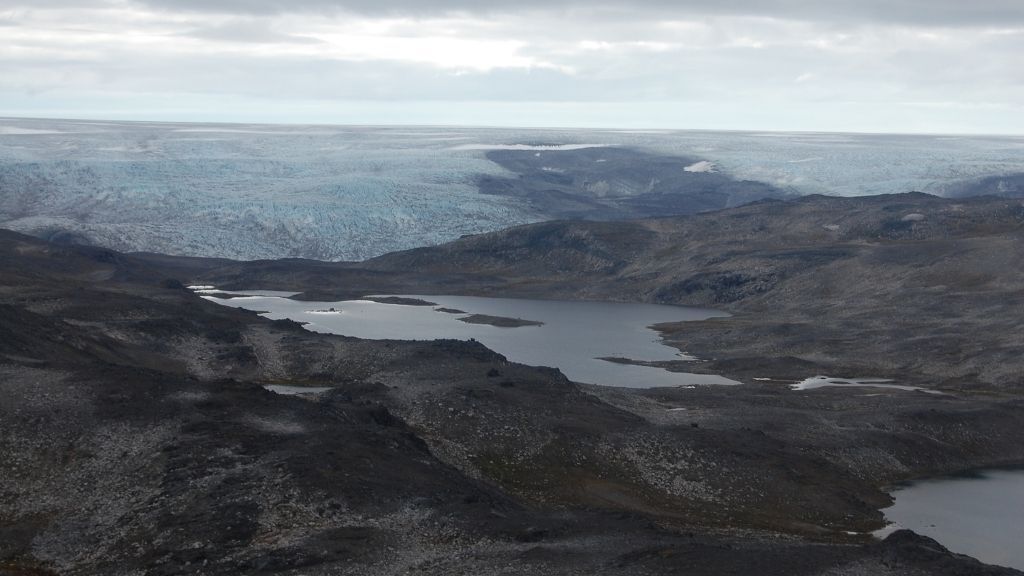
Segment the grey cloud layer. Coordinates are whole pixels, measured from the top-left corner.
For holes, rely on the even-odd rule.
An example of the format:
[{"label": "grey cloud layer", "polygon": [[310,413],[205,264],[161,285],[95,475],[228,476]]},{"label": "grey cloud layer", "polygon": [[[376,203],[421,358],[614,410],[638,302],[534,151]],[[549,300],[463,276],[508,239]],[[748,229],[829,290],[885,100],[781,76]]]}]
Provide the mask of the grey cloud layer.
[{"label": "grey cloud layer", "polygon": [[[650,126],[672,121],[665,115],[680,110],[710,110],[706,125],[814,129],[836,126],[884,126],[910,109],[924,128],[949,120],[979,132],[1014,123],[1024,132],[1024,0],[865,0],[858,2],[775,0],[588,2],[577,0],[524,0],[515,4],[459,0],[77,0],[7,0],[0,9],[0,115],[64,106],[90,100],[118,109],[188,101],[196,108],[231,107],[237,102],[288,109],[290,104],[316,100],[327,110],[356,101],[382,103],[408,101],[424,103],[423,121],[438,122],[437,111],[459,115],[442,107],[444,102],[547,103],[554,122],[563,123],[561,113],[573,113],[603,126],[615,125],[623,109]],[[485,123],[505,123],[508,114],[482,115]],[[694,116],[678,116],[676,126],[685,127]],[[49,115],[76,116],[63,108]],[[986,124],[972,129],[969,116]],[[744,121],[762,124],[735,126],[740,115]],[[669,103],[654,111],[653,102]]]},{"label": "grey cloud layer", "polygon": [[194,28],[181,32],[180,35],[201,39],[248,43],[288,43],[311,44],[321,43],[319,40],[305,36],[290,34],[284,34],[277,32],[265,21],[245,19],[217,25],[207,25]]},{"label": "grey cloud layer", "polygon": [[[575,17],[584,18],[626,14],[647,18],[688,18],[714,16],[742,16],[842,23],[893,23],[915,25],[958,27],[965,26],[1016,26],[1024,24],[1024,1],[1018,0],[683,0],[519,0],[515,2],[476,0],[128,0],[129,4],[143,5],[163,10],[245,15],[295,13],[350,13],[380,16],[435,17],[453,13],[472,14],[496,14],[571,11]],[[124,5],[112,0],[13,0],[0,9],[10,11],[55,8],[76,8]]]},{"label": "grey cloud layer", "polygon": [[515,3],[472,0],[140,0],[151,6],[172,10],[189,10],[231,13],[277,13],[301,11],[341,11],[380,15],[434,16],[451,12],[474,13],[496,13],[569,10],[584,18],[588,14],[645,12],[649,15],[671,18],[717,15],[780,18],[835,22],[881,22],[945,26],[985,25],[1004,26],[1024,23],[1024,3],[1020,0],[853,0],[635,0],[628,2],[564,0],[520,0]]}]

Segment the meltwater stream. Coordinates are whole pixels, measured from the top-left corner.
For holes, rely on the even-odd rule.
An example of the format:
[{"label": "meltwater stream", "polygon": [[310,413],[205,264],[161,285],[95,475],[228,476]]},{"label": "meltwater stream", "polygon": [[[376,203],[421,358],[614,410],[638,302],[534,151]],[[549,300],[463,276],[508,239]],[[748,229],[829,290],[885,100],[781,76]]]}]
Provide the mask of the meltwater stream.
[{"label": "meltwater stream", "polygon": [[[693,359],[662,343],[658,334],[650,326],[655,323],[700,320],[728,315],[714,310],[649,304],[561,301],[453,296],[403,296],[436,303],[431,306],[416,306],[360,300],[333,302],[303,302],[273,295],[220,298],[211,293],[206,298],[221,304],[260,311],[273,320],[286,318],[305,323],[308,330],[371,339],[428,340],[446,338],[478,341],[512,361],[530,365],[558,367],[571,380],[587,383],[638,388],[707,384],[739,384],[721,376],[672,372],[655,367],[613,362],[600,359],[609,357],[641,361],[664,361]],[[471,315],[484,315],[538,322],[543,324],[506,327],[462,322]]]}]

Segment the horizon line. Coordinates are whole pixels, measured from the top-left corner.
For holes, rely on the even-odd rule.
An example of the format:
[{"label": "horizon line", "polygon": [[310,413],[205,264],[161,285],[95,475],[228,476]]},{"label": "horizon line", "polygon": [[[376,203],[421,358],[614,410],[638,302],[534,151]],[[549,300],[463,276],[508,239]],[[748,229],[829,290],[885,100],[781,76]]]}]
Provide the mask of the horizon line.
[{"label": "horizon line", "polygon": [[130,124],[160,124],[173,125],[177,124],[231,126],[313,127],[388,128],[396,127],[519,130],[609,131],[644,131],[670,133],[677,132],[705,132],[761,134],[819,134],[873,136],[908,136],[1017,138],[1024,137],[1024,133],[1013,133],[898,131],[893,132],[844,130],[814,130],[770,129],[649,127],[631,126],[553,126],[531,125],[465,124],[424,123],[397,122],[393,123],[371,123],[293,122],[266,120],[262,121],[220,121],[204,120],[130,119],[103,117],[60,117],[7,115],[0,112],[0,121],[12,120],[21,121],[95,122]]}]

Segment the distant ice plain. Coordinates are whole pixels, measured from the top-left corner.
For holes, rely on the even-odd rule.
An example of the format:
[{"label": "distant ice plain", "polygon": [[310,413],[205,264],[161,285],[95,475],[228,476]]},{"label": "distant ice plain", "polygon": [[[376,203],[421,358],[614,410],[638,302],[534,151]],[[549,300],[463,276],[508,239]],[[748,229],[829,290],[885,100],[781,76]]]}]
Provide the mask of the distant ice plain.
[{"label": "distant ice plain", "polygon": [[759,180],[804,194],[824,193],[844,196],[919,191],[941,194],[952,183],[985,176],[1024,171],[1024,139],[1009,137],[972,137],[682,131],[544,130],[482,128],[236,125],[0,119],[0,227],[42,235],[58,233],[123,251],[146,250],[173,254],[247,259],[301,257],[329,260],[360,260],[396,250],[441,243],[463,236],[546,219],[514,198],[479,194],[474,183],[481,174],[508,175],[502,168],[486,159],[486,150],[510,146],[626,146],[709,161],[715,169],[741,179]]}]

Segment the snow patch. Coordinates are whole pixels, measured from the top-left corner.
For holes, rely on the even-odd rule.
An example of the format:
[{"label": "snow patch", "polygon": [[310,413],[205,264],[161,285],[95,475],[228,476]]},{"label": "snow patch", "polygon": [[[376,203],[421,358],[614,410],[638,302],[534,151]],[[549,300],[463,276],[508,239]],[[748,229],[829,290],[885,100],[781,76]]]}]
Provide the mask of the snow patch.
[{"label": "snow patch", "polygon": [[802,391],[826,387],[863,387],[884,388],[908,391],[918,391],[935,394],[943,394],[940,392],[916,386],[894,384],[892,379],[866,378],[837,378],[819,375],[804,380],[798,383],[790,385],[790,389]]},{"label": "snow patch", "polygon": [[225,128],[183,128],[173,130],[173,132],[182,133],[217,133],[240,134],[259,134],[263,135],[282,134],[288,134],[293,132],[285,130],[278,131],[249,129]]},{"label": "snow patch", "polygon": [[274,393],[282,395],[292,395],[319,394],[331,390],[331,387],[306,387],[283,385],[265,385],[265,389]]},{"label": "snow patch", "polygon": [[634,129],[632,130],[608,130],[605,132],[616,134],[671,134],[675,131],[664,129]]},{"label": "snow patch", "polygon": [[54,130],[36,129],[7,126],[0,126],[0,135],[33,135],[56,134],[61,134],[66,132]]},{"label": "snow patch", "polygon": [[716,171],[715,164],[709,161],[704,160],[692,164],[685,167],[683,171],[695,173],[708,173]]},{"label": "snow patch", "polygon": [[562,151],[577,150],[591,148],[600,148],[609,147],[609,145],[603,144],[577,144],[545,145],[509,144],[465,144],[456,146],[449,149],[462,151],[467,150],[505,150],[528,151]]}]

